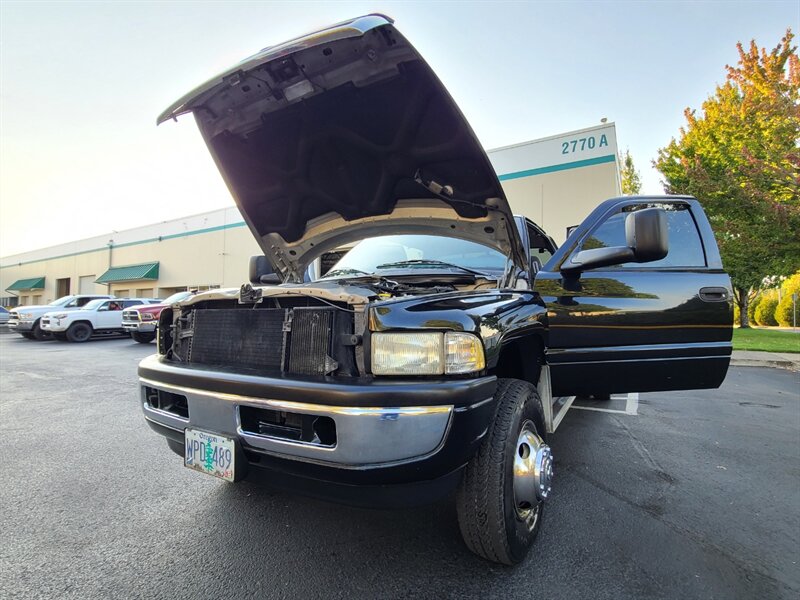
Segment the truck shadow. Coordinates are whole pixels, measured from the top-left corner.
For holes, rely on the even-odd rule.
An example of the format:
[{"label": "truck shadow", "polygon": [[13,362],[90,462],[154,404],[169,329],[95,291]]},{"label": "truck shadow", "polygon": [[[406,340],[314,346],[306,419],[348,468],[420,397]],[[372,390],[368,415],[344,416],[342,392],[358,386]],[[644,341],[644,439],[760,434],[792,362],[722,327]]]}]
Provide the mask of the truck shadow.
[{"label": "truck shadow", "polygon": [[[451,580],[454,588],[462,590],[474,586],[474,595],[478,596],[496,580],[514,576],[515,570],[487,562],[473,555],[462,542],[452,497],[431,505],[417,508],[389,510],[357,508],[335,504],[273,490],[249,483],[232,485],[221,484],[211,491],[202,510],[207,516],[198,516],[208,527],[206,540],[219,544],[222,553],[227,540],[237,539],[237,558],[250,564],[235,567],[269,581],[270,573],[295,571],[300,560],[313,574],[313,596],[326,587],[325,582],[343,596],[376,597],[399,597],[424,595],[426,577]],[[300,593],[305,584],[292,578],[293,593]],[[206,544],[206,551],[213,555],[219,554]],[[465,573],[469,573],[469,582],[464,581]]]}]

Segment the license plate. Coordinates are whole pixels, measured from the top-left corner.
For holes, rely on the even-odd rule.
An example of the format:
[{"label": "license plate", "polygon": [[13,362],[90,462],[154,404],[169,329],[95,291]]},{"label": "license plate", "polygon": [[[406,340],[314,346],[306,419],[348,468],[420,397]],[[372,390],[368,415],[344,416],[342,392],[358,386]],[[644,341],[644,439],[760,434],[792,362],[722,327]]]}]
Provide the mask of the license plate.
[{"label": "license plate", "polygon": [[185,455],[184,464],[188,468],[230,481],[234,481],[235,465],[235,443],[233,439],[219,435],[187,428],[185,432]]}]

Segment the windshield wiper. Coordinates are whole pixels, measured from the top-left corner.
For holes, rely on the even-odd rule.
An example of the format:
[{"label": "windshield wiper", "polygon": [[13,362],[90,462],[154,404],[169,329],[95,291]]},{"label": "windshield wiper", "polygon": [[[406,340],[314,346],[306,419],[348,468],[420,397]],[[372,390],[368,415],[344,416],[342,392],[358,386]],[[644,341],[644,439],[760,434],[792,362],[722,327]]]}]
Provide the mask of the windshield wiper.
[{"label": "windshield wiper", "polygon": [[346,275],[355,275],[374,276],[374,274],[362,270],[351,268],[342,268],[327,272],[324,276],[325,278],[332,277],[336,277]]},{"label": "windshield wiper", "polygon": [[485,273],[455,264],[432,259],[413,259],[382,264],[377,266],[378,269],[385,268],[409,266],[421,265],[426,266],[444,267],[456,269],[484,278],[493,278]]}]

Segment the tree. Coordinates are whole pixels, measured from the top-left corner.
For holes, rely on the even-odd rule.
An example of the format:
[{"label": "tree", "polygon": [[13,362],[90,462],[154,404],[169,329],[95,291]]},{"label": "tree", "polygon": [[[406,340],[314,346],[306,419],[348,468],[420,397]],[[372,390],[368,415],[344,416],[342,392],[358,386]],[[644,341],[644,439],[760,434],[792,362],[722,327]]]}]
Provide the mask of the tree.
[{"label": "tree", "polygon": [[704,103],[700,112],[687,108],[684,113],[687,123],[681,128],[679,137],[660,150],[653,164],[664,176],[665,192],[695,195],[703,205],[714,230],[726,270],[732,277],[741,326],[748,327],[748,305],[758,292],[766,275],[789,275],[800,267],[800,113],[800,62],[790,29],[785,36],[769,53],[752,42],[746,51],[741,43],[737,44],[739,59],[736,67],[726,66],[727,78]]},{"label": "tree", "polygon": [[623,195],[638,195],[641,191],[641,182],[640,173],[636,170],[629,150],[627,148],[624,156],[619,154],[618,159],[620,167],[621,187]]}]

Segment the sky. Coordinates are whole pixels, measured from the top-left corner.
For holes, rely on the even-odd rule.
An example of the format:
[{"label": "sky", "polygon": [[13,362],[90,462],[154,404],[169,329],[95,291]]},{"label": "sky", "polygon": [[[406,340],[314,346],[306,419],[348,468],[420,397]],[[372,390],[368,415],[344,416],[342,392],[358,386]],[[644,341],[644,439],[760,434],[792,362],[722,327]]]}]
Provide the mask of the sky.
[{"label": "sky", "polygon": [[685,107],[698,108],[725,77],[725,65],[737,62],[736,42],[755,39],[760,46],[775,47],[788,27],[800,33],[800,1],[743,2],[283,2],[0,2],[0,257],[228,206],[232,201],[190,117],[156,127],[155,117],[181,95],[259,49],[357,15],[380,12],[395,18],[395,24],[428,61],[458,103],[485,148],[494,148],[599,124],[601,117],[615,122],[620,150],[629,149],[642,177],[644,193],[663,193],[660,176],[650,165],[660,149],[679,133]]}]

